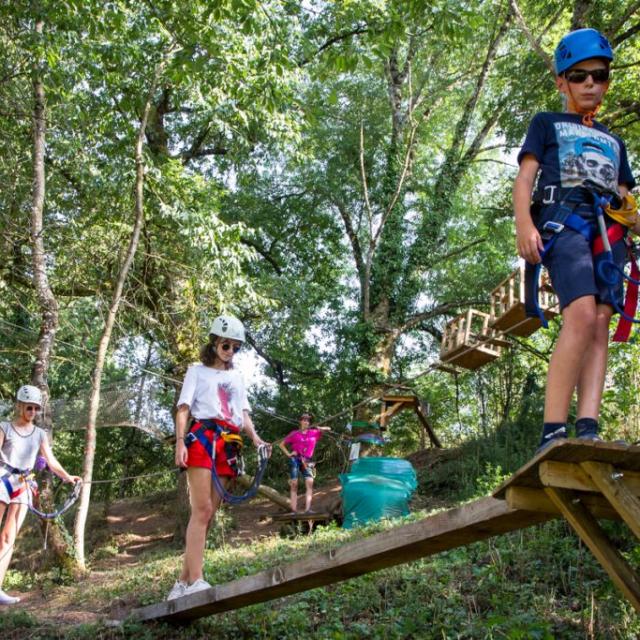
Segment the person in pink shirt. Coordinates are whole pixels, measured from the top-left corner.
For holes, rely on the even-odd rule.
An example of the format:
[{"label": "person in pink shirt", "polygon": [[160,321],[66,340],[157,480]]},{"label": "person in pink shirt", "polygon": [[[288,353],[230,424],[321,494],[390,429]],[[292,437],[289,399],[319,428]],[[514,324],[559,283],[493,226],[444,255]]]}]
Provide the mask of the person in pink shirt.
[{"label": "person in pink shirt", "polygon": [[[326,426],[310,428],[312,415],[304,412],[300,417],[299,428],[290,432],[278,445],[289,459],[290,469],[290,496],[292,513],[297,513],[297,502],[298,478],[301,474],[305,481],[305,513],[310,513],[313,493],[313,483],[312,458],[317,443],[323,435],[323,431],[331,430]],[[291,451],[285,446],[290,445]]]}]

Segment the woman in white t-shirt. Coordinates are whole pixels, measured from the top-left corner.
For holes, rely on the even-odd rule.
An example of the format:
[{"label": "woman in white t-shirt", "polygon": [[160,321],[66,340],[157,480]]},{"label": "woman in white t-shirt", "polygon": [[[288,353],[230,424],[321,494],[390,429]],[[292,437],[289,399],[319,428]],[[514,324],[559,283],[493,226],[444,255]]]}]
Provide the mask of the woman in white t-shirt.
[{"label": "woman in white t-shirt", "polygon": [[[241,322],[233,316],[218,316],[213,322],[210,330],[209,341],[201,350],[201,364],[191,366],[186,373],[180,397],[177,404],[175,462],[178,467],[187,467],[191,512],[186,534],[186,545],[181,575],[172,588],[168,596],[170,600],[211,587],[203,578],[203,560],[206,536],[209,525],[221,502],[221,497],[214,487],[212,480],[212,458],[200,438],[206,438],[210,448],[214,438],[214,431],[199,421],[206,420],[209,425],[215,424],[229,432],[236,433],[243,431],[249,436],[256,447],[266,444],[257,434],[249,414],[250,409],[244,384],[241,375],[233,369],[232,359],[245,340],[245,331]],[[227,459],[223,439],[219,437],[216,441],[215,461],[217,474],[226,488],[229,479],[237,475]],[[187,434],[192,434],[188,445],[184,442]]]},{"label": "woman in white t-shirt", "polygon": [[0,524],[4,520],[0,533],[0,605],[16,604],[20,599],[8,595],[1,589],[12,555],[15,541],[28,510],[30,489],[21,472],[28,472],[34,468],[38,454],[43,456],[52,472],[66,482],[76,482],[82,479],[78,476],[72,476],[60,465],[53,453],[44,430],[36,426],[33,422],[42,405],[42,394],[36,386],[24,385],[17,391],[15,415],[14,420],[0,423]]}]

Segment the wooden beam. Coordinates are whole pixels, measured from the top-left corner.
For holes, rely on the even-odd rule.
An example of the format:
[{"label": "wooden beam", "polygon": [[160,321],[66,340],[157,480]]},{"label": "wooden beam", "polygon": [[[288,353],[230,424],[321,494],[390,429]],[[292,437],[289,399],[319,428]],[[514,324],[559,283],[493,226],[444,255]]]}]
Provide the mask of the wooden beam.
[{"label": "wooden beam", "polygon": [[140,620],[160,620],[176,622],[185,622],[209,615],[269,600],[348,579],[387,567],[397,565],[504,533],[530,526],[551,519],[550,515],[510,509],[504,500],[498,500],[489,497],[374,535],[286,565],[280,566],[190,595],[144,607],[132,612],[132,616]]},{"label": "wooden beam", "polygon": [[271,514],[271,517],[274,522],[284,522],[307,521],[329,521],[332,517],[330,513],[321,512],[317,513],[311,513],[299,512],[297,513],[283,513]]},{"label": "wooden beam", "polygon": [[415,411],[420,422],[426,431],[433,446],[438,448],[442,448],[441,442],[440,442],[427,417],[426,412],[423,405],[420,400],[415,407]]},{"label": "wooden beam", "polygon": [[[390,419],[392,417],[400,410],[405,408],[406,403],[403,401],[394,403],[389,409],[382,410],[379,417],[379,421],[381,428],[384,428]],[[383,408],[386,407],[386,402],[383,406]]]},{"label": "wooden beam", "polygon": [[[545,461],[540,463],[539,468],[540,479],[543,485],[559,488],[579,491],[600,492],[601,490],[583,466],[584,462],[578,464],[574,463],[551,461]],[[633,471],[624,471],[625,485],[634,495],[640,496],[640,473]]]},{"label": "wooden beam", "polygon": [[381,400],[386,404],[394,404],[398,402],[402,402],[411,404],[415,404],[417,398],[413,395],[384,395]]},{"label": "wooden beam", "polygon": [[621,555],[613,546],[595,519],[579,500],[575,500],[577,494],[566,490],[547,487],[544,490],[595,556],[616,585],[630,601],[636,610],[640,613],[640,583],[635,573]]},{"label": "wooden beam", "polygon": [[[506,500],[510,507],[514,509],[519,509],[558,515],[562,515],[560,511],[546,494],[543,489],[538,489],[514,486],[506,489]],[[620,515],[603,496],[593,494],[581,494],[579,497],[580,500],[594,517],[615,520],[622,520]]]},{"label": "wooden beam", "polygon": [[624,520],[636,537],[640,539],[640,501],[634,494],[631,483],[623,472],[618,472],[613,465],[588,461],[579,464],[588,474],[598,488]]}]

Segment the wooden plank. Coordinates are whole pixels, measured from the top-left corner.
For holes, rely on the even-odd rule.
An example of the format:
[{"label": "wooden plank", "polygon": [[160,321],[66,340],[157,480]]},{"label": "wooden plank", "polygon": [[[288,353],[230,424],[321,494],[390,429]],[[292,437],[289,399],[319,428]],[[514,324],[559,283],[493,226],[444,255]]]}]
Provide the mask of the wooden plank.
[{"label": "wooden plank", "polygon": [[472,370],[476,369],[494,360],[499,356],[498,352],[493,350],[486,346],[480,345],[472,346],[462,345],[461,347],[445,355],[441,355],[441,360],[449,364],[453,364],[460,367]]},{"label": "wooden plank", "polygon": [[602,493],[621,516],[637,538],[640,538],[640,502],[637,497],[638,493],[640,477],[636,478],[635,482],[627,476],[634,472],[618,472],[613,465],[586,461],[580,465],[587,473]]},{"label": "wooden plank", "polygon": [[334,583],[387,567],[404,563],[500,534],[530,526],[551,519],[551,515],[511,509],[504,501],[488,497],[463,506],[433,515],[417,522],[398,527],[286,565],[280,566],[190,595],[170,601],[155,604],[135,610],[131,616],[140,620],[159,620],[182,622]]},{"label": "wooden plank", "polygon": [[[560,511],[554,504],[546,494],[543,489],[534,489],[526,487],[522,487],[512,486],[507,489],[505,498],[509,506],[514,509],[519,509],[539,512],[557,515],[562,515]],[[596,494],[585,493],[580,495],[579,499],[594,517],[613,520],[622,520],[621,516],[611,505],[608,501],[601,496]]]},{"label": "wooden plank", "polygon": [[[586,461],[578,464],[565,462],[545,461],[540,464],[539,468],[542,485],[579,491],[600,492],[604,493],[598,484],[586,470],[585,465],[591,464],[595,465],[600,464],[611,468],[611,473],[618,473],[611,464]],[[622,472],[626,480],[627,486],[633,495],[640,496],[640,472],[633,471]]]},{"label": "wooden plank", "polygon": [[538,468],[543,461],[552,460],[559,462],[565,462],[580,463],[586,461],[604,462],[612,464],[624,472],[631,471],[640,471],[640,446],[603,442],[595,442],[573,439],[564,439],[553,442],[542,452],[533,458],[516,472],[512,477],[497,488],[493,495],[497,498],[504,498],[507,486],[527,486],[533,488],[543,488]]},{"label": "wooden plank", "polygon": [[416,401],[416,397],[413,395],[384,395],[381,400],[386,404],[393,404],[399,402],[409,403],[413,405]]},{"label": "wooden plank", "polygon": [[312,513],[300,512],[295,514],[291,513],[279,513],[270,515],[273,521],[281,522],[312,521],[327,521],[332,518],[331,514],[323,512]]},{"label": "wooden plank", "polygon": [[569,489],[580,491],[598,491],[596,487],[586,472],[578,464],[567,462],[545,461],[540,463],[539,468],[540,479],[543,486],[550,486],[558,488]]},{"label": "wooden plank", "polygon": [[625,560],[613,546],[594,518],[579,500],[574,501],[575,493],[565,490],[546,487],[545,492],[566,518],[600,563],[616,585],[633,605],[637,612],[640,612],[640,583],[635,573]]}]

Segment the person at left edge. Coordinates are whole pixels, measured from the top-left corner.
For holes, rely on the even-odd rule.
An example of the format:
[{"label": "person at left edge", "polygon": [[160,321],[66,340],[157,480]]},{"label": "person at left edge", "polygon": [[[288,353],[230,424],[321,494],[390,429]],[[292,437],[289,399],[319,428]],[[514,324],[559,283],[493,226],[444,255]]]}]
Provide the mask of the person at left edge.
[{"label": "person at left edge", "polygon": [[[168,595],[169,600],[210,588],[203,575],[204,549],[208,528],[222,501],[212,482],[212,459],[201,442],[197,440],[187,447],[184,440],[186,434],[200,428],[200,420],[212,420],[229,431],[246,433],[256,447],[266,445],[270,454],[270,446],[258,436],[250,416],[250,408],[242,376],[233,367],[233,359],[245,340],[245,330],[240,320],[231,315],[215,317],[211,326],[209,340],[202,348],[200,353],[201,363],[191,366],[187,371],[177,406],[175,464],[187,469],[191,513],[186,533],[186,543],[181,574]],[[224,487],[237,474],[227,461],[223,439],[217,438],[215,453],[216,471]],[[212,443],[215,433],[207,429],[206,435]],[[189,427],[190,415],[193,419]]]},{"label": "person at left edge", "polygon": [[4,520],[0,532],[0,605],[16,604],[20,598],[8,595],[1,588],[12,557],[15,541],[24,521],[29,505],[29,480],[25,478],[35,466],[37,456],[42,455],[51,471],[65,482],[79,482],[81,477],[69,474],[60,464],[53,453],[44,430],[35,425],[34,421],[42,406],[42,394],[39,388],[32,385],[23,385],[17,390],[14,416],[11,421],[0,423],[0,524]]}]

